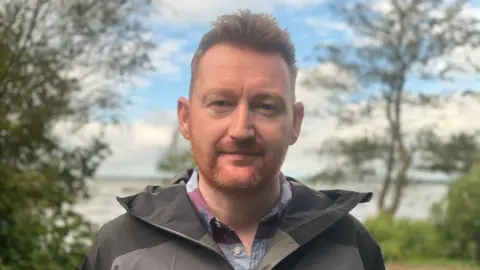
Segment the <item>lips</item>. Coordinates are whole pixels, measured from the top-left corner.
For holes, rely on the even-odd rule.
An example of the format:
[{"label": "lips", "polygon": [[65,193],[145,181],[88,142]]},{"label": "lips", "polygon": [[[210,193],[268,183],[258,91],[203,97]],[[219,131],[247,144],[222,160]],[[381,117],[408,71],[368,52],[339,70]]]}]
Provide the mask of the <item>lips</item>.
[{"label": "lips", "polygon": [[216,149],[218,155],[232,156],[243,157],[254,157],[263,156],[265,153],[264,148],[259,145],[251,145],[242,147],[238,146],[228,145],[226,145],[222,147],[221,146]]},{"label": "lips", "polygon": [[226,155],[239,156],[259,156],[262,154],[258,152],[221,152],[220,154]]},{"label": "lips", "polygon": [[223,150],[219,151],[220,156],[223,156],[235,159],[248,159],[261,157],[263,154],[263,152],[257,149],[246,149],[248,150],[242,149],[243,150],[235,149],[230,149],[226,150]]}]

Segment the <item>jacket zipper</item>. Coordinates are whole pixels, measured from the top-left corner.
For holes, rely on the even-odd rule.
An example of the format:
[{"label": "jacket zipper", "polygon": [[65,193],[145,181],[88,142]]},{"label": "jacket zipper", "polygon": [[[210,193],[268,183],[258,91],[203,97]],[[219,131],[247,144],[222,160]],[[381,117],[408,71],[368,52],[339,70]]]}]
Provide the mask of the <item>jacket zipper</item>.
[{"label": "jacket zipper", "polygon": [[211,251],[220,256],[230,265],[232,269],[236,269],[235,268],[231,263],[231,262],[227,260],[224,256],[217,251],[211,247],[201,242],[186,235],[180,233],[171,229],[157,225],[146,220],[140,217],[128,210],[127,211],[127,212],[136,218],[156,228],[167,232],[194,243],[199,245]]}]

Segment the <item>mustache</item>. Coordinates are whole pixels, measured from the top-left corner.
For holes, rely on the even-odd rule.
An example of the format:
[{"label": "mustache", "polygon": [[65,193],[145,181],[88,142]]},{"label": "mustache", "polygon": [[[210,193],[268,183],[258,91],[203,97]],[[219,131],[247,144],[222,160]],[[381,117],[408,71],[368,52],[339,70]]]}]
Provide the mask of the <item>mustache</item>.
[{"label": "mustache", "polygon": [[251,144],[249,145],[245,145],[241,147],[232,145],[230,146],[219,147],[216,152],[219,154],[231,154],[252,155],[261,155],[265,153],[265,150],[263,146],[258,144]]}]

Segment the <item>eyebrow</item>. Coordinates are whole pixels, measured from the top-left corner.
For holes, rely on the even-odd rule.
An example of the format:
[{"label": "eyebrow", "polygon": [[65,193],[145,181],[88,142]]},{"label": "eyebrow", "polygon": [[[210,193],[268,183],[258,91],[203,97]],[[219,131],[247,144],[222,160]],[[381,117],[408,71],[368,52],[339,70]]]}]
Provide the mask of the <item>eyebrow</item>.
[{"label": "eyebrow", "polygon": [[260,92],[254,96],[254,100],[255,99],[259,100],[258,99],[262,100],[267,99],[273,99],[275,101],[280,102],[284,102],[284,98],[277,94],[274,94],[266,92]]},{"label": "eyebrow", "polygon": [[[213,88],[209,88],[211,89],[208,89],[206,93],[205,93],[200,96],[202,103],[206,103],[208,99],[216,96],[219,97],[233,98],[237,97],[237,93],[233,90],[224,88],[219,89]],[[259,92],[255,94],[250,98],[253,100],[267,100],[269,99],[279,103],[283,106],[286,105],[286,100],[281,96],[275,93],[271,93],[266,91],[259,91]]]},{"label": "eyebrow", "polygon": [[201,98],[202,103],[205,103],[207,99],[211,98],[213,96],[233,97],[237,96],[233,90],[225,89],[221,89],[211,88],[209,89],[208,89],[206,93],[205,93],[200,96]]}]

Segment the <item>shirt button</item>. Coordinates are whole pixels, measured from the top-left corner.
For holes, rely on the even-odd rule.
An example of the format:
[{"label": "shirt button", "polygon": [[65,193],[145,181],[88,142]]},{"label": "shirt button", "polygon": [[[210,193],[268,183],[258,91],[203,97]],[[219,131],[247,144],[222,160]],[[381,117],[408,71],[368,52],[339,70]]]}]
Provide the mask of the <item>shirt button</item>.
[{"label": "shirt button", "polygon": [[242,252],[242,248],[238,246],[235,246],[233,250],[234,254],[238,255]]}]

